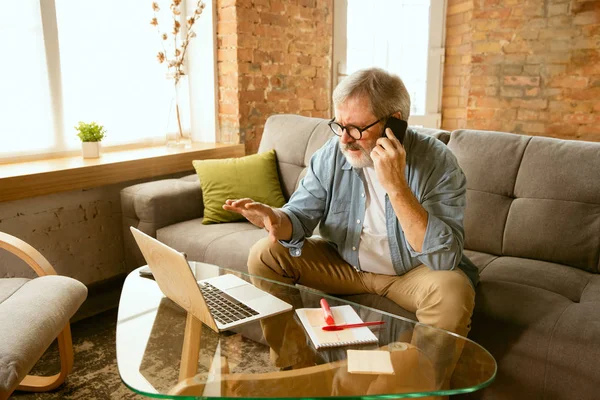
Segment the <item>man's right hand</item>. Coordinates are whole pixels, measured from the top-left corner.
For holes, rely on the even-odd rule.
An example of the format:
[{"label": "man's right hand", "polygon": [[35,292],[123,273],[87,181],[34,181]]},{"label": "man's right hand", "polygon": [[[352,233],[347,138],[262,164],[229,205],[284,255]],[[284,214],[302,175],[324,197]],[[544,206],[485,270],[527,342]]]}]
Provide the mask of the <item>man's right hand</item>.
[{"label": "man's right hand", "polygon": [[256,202],[248,198],[234,200],[228,199],[222,207],[225,210],[238,213],[245,217],[247,220],[259,228],[263,228],[269,232],[269,237],[272,242],[279,240],[289,240],[291,236],[291,223],[285,214],[280,211],[262,203]]}]

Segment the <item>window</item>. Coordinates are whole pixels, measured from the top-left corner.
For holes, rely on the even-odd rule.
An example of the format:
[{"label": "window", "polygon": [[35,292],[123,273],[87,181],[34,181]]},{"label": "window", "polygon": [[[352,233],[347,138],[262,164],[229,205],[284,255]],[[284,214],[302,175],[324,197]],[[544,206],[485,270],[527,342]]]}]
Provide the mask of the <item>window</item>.
[{"label": "window", "polygon": [[[159,39],[154,27],[149,23],[153,15],[150,1],[134,0],[78,0],[0,0],[0,48],[4,49],[0,68],[0,157],[15,157],[43,153],[60,153],[81,148],[73,126],[79,121],[96,121],[105,126],[107,133],[102,146],[110,146],[137,143],[164,142],[172,93],[172,83],[166,79],[166,67],[155,60],[160,47]],[[204,24],[212,24],[211,11],[198,20],[208,20]],[[168,3],[158,1],[162,7],[168,10]]]},{"label": "window", "polygon": [[375,1],[357,0],[336,0],[334,13],[334,62],[337,69],[338,76],[343,77],[365,67],[379,67],[396,74],[402,78],[411,97],[411,113],[410,124],[434,127],[440,127],[441,79],[443,71],[443,32],[445,9],[445,0],[379,0]]}]

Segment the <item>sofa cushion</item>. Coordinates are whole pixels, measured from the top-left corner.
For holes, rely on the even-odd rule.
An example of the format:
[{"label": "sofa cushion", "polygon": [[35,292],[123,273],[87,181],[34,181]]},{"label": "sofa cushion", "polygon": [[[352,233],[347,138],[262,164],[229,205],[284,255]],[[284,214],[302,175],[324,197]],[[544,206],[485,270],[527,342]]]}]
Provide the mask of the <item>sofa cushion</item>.
[{"label": "sofa cushion", "polygon": [[467,204],[464,221],[465,235],[465,248],[491,254],[502,255],[502,241],[506,219],[514,196],[513,192],[521,157],[530,138],[525,136],[508,134],[500,132],[457,130],[452,133],[448,146],[455,155],[467,178]]},{"label": "sofa cushion", "polygon": [[464,254],[478,267],[480,274],[492,261],[499,257],[498,256],[491,254],[464,249]]},{"label": "sofa cushion", "polygon": [[457,130],[452,133],[448,146],[457,158],[460,165],[467,177],[467,188],[471,190],[502,195],[510,198],[514,197],[514,187],[521,159],[530,137],[521,135],[513,135],[500,132],[465,130]]},{"label": "sofa cushion", "polygon": [[247,272],[247,260],[250,248],[253,244],[263,237],[267,236],[266,231],[258,228],[247,222],[234,222],[214,225],[203,225],[201,218],[171,225],[157,230],[157,239],[179,251],[187,253],[188,260],[214,264],[219,266]]},{"label": "sofa cushion", "polygon": [[530,287],[543,289],[562,296],[573,302],[579,302],[583,294],[584,290],[594,275],[585,271],[559,264],[530,259],[510,257],[498,257],[491,261],[481,273],[480,278],[481,281],[496,281],[509,282],[524,285]]},{"label": "sofa cushion", "polygon": [[269,117],[266,122],[258,151],[264,152],[274,148],[277,153],[279,168],[284,195],[288,198],[294,192],[298,180],[298,176],[305,167],[313,152],[323,145],[333,134],[327,125],[327,120],[319,118],[312,118],[295,115],[280,114]]},{"label": "sofa cushion", "polygon": [[490,280],[482,280],[476,290],[476,299],[471,331],[468,336],[491,352],[498,363],[498,373],[492,388],[494,398],[514,398],[514,393],[519,393],[519,398],[540,398],[539,394],[544,392],[545,378],[545,359],[551,347],[553,330],[561,317],[574,303],[563,296],[544,289],[533,287],[520,283]]},{"label": "sofa cushion", "polygon": [[502,250],[502,254],[519,257],[550,261],[568,265],[592,272],[598,272],[598,262],[600,255],[600,204],[590,204],[581,202],[539,198],[539,194],[537,198],[518,198],[513,201],[506,222]]},{"label": "sofa cushion", "polygon": [[452,133],[448,146],[456,156],[467,178],[467,207],[465,211],[465,248],[490,254],[528,258],[562,264],[594,272],[600,272],[600,187],[597,183],[600,172],[600,143],[570,141],[486,131],[459,130]]},{"label": "sofa cushion", "polygon": [[414,126],[409,126],[409,128],[419,133],[430,136],[434,137],[439,140],[443,142],[444,144],[448,144],[450,137],[450,132],[443,130],[433,128],[429,128]]},{"label": "sofa cushion", "polygon": [[[600,358],[600,321],[592,316],[599,314],[600,298],[596,298],[596,302],[583,302],[571,305],[566,312],[562,314],[552,333],[551,344],[546,358],[545,387],[546,393],[552,393],[553,398],[566,399],[574,398],[583,399],[597,399],[600,385],[600,376],[597,372],[597,365]],[[600,293],[600,276],[595,276],[590,285],[595,293]]]},{"label": "sofa cushion", "polygon": [[600,143],[577,141],[570,141],[541,137],[533,137],[525,150],[515,185],[514,193],[516,197],[540,198],[579,202],[593,204],[600,204],[600,186],[598,182],[600,175]]},{"label": "sofa cushion", "polygon": [[[515,197],[528,200],[514,203],[507,222],[504,249],[505,254],[557,262],[594,272],[599,272],[600,244],[600,143],[569,141],[540,137],[533,137],[524,152],[514,190]],[[546,245],[552,243],[551,248]]]},{"label": "sofa cushion", "polygon": [[204,217],[202,223],[207,224],[244,220],[243,215],[225,210],[221,208],[227,199],[240,199],[249,197],[258,202],[274,207],[282,207],[285,203],[285,199],[282,193],[277,168],[275,151],[272,149],[265,152],[238,158],[234,158],[214,160],[193,160],[193,165],[199,177],[203,195],[204,207]]},{"label": "sofa cushion", "polygon": [[[464,224],[465,234],[465,248],[472,249],[489,254],[501,255],[505,224],[513,199],[503,195],[476,190],[467,189],[466,201],[467,205],[465,212]],[[467,185],[469,185],[469,179],[467,176]]]}]

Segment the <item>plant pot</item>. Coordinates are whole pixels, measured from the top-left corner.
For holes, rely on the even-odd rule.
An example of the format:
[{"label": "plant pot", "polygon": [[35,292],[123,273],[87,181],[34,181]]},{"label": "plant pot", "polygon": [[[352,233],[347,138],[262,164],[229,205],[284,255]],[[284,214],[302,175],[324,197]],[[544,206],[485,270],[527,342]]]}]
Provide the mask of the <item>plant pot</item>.
[{"label": "plant pot", "polygon": [[98,158],[100,155],[100,142],[82,142],[82,154],[83,158]]}]

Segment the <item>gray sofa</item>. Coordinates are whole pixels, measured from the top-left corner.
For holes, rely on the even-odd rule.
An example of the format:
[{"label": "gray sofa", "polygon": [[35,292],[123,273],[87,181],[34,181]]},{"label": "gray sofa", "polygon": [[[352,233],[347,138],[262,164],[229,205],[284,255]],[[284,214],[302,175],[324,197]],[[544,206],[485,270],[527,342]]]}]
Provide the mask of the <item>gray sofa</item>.
[{"label": "gray sofa", "polygon": [[[498,361],[498,377],[490,387],[472,394],[468,398],[499,399],[597,399],[600,386],[600,370],[597,365],[600,353],[600,143],[568,141],[495,132],[460,130],[451,133],[414,127],[421,133],[433,135],[447,144],[456,156],[467,177],[468,183],[465,223],[465,252],[480,269],[481,281],[477,288],[476,307],[469,337],[487,348]],[[202,226],[202,195],[196,174],[184,178],[151,182],[125,188],[121,193],[125,228],[132,225],[187,254],[191,259],[245,271],[248,252],[253,243],[265,236],[265,232],[245,222]],[[331,135],[325,120],[289,115],[278,115],[268,118],[258,152],[276,149],[284,194],[289,197],[303,176],[310,157]],[[371,295],[350,296],[352,300],[405,316],[415,317],[390,301]],[[134,266],[145,264],[126,229],[126,249]]]}]

